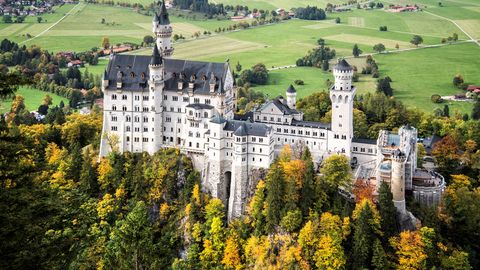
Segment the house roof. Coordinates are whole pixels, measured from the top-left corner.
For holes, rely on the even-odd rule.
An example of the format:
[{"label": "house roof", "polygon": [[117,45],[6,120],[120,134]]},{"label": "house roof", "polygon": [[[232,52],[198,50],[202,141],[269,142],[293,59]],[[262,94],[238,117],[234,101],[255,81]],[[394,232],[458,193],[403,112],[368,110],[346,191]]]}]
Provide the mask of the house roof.
[{"label": "house roof", "polygon": [[163,60],[159,52],[157,44],[155,44],[154,47],[153,52],[150,63],[151,65],[158,66],[163,64]]},{"label": "house roof", "polygon": [[[165,73],[165,91],[179,91],[179,82],[183,85],[181,91],[187,91],[190,84],[182,82],[193,80],[193,91],[196,93],[210,93],[210,88],[208,76],[212,74],[216,77],[216,83],[215,92],[222,93],[229,67],[228,63],[218,63],[194,61],[175,59],[162,59]],[[107,67],[106,73],[109,81],[108,88],[116,89],[116,83],[121,77],[122,88],[130,90],[143,90],[148,86],[149,70],[149,63],[154,62],[151,56],[129,55],[113,55]],[[182,79],[183,78],[191,78],[189,79]]]},{"label": "house roof", "polygon": [[226,122],[226,121],[221,115],[217,115],[209,122],[217,124],[222,124]]}]

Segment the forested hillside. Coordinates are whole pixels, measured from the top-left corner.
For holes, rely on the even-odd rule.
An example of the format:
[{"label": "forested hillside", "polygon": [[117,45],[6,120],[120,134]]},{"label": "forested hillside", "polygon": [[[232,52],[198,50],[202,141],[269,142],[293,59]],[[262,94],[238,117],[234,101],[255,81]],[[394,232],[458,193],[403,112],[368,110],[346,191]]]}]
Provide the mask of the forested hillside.
[{"label": "forested hillside", "polygon": [[[176,149],[164,149],[153,155],[112,152],[107,158],[98,159],[98,147],[102,122],[101,112],[94,110],[88,115],[80,115],[67,108],[49,107],[47,117],[41,121],[33,120],[17,95],[10,111],[0,120],[0,225],[2,229],[0,235],[1,269],[175,269],[433,269],[473,269],[478,267],[478,243],[480,228],[479,150],[478,121],[463,121],[462,116],[434,119],[430,116],[407,111],[407,122],[416,120],[421,133],[433,133],[444,137],[432,151],[449,182],[442,204],[438,208],[428,209],[409,201],[409,208],[422,221],[417,230],[400,233],[391,194],[387,185],[381,186],[378,198],[372,195],[373,188],[361,182],[350,184],[350,165],[344,156],[334,155],[323,162],[318,174],[307,148],[300,145],[286,146],[270,168],[265,178],[260,180],[242,218],[227,224],[224,206],[221,201],[203,193],[198,172],[194,171],[191,160]],[[356,103],[356,108],[366,114],[369,121],[394,125],[400,121],[392,119],[401,104],[379,108],[370,105],[375,100],[386,100],[379,96],[369,96]],[[329,109],[329,104],[322,102],[323,95],[317,95],[299,102],[311,119],[323,118]],[[338,186],[347,186],[356,196],[356,201],[347,200],[337,192]],[[324,105],[320,111],[312,110],[319,102]],[[368,134],[379,128],[366,126]]]}]

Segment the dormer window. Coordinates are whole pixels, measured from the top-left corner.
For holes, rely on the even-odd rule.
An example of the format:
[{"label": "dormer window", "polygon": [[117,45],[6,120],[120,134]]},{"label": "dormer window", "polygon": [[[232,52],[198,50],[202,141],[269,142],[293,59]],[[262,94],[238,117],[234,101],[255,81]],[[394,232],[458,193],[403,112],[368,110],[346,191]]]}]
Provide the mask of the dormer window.
[{"label": "dormer window", "polygon": [[132,78],[136,77],[135,76],[134,72],[130,72],[130,77]]},{"label": "dormer window", "polygon": [[146,76],[144,72],[142,72],[141,75],[141,79],[144,80]]}]

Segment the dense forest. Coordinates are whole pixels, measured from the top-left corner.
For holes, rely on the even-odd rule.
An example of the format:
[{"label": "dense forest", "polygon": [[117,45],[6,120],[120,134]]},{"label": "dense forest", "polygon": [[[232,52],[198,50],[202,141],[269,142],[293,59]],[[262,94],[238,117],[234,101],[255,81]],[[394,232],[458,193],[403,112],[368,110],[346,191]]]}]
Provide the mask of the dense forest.
[{"label": "dense forest", "polygon": [[[377,197],[372,195],[372,187],[361,182],[350,184],[351,171],[348,161],[344,156],[334,155],[324,161],[318,174],[308,149],[302,145],[286,146],[266,174],[257,184],[243,217],[227,224],[223,202],[203,193],[199,174],[195,171],[189,158],[175,149],[164,149],[153,155],[112,152],[108,157],[98,159],[102,113],[94,110],[91,115],[80,115],[67,108],[48,108],[51,117],[40,122],[22,117],[28,114],[18,95],[10,112],[0,118],[0,171],[1,177],[0,208],[0,250],[2,257],[0,268],[21,269],[34,267],[38,269],[377,269],[473,269],[479,267],[479,243],[471,239],[480,239],[480,162],[480,122],[471,120],[465,121],[459,116],[437,118],[408,109],[393,99],[378,93],[365,96],[355,102],[356,114],[363,114],[367,134],[377,132],[379,128],[395,128],[404,121],[418,126],[421,134],[435,134],[444,137],[433,150],[441,171],[447,177],[449,184],[441,205],[436,208],[422,208],[411,200],[408,207],[423,223],[417,230],[400,232],[389,188],[383,184]],[[312,120],[323,119],[329,112],[330,106],[327,93],[320,92],[299,101],[298,106]],[[356,196],[356,201],[351,201],[336,193],[339,186],[348,187]]]}]

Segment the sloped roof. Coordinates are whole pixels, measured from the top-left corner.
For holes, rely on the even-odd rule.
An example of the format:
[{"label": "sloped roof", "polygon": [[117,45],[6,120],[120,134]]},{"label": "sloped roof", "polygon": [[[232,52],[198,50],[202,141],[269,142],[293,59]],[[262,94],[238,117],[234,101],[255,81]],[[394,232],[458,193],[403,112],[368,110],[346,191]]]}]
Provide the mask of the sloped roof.
[{"label": "sloped roof", "polygon": [[[223,92],[223,87],[229,68],[228,63],[218,63],[194,61],[175,59],[162,59],[165,71],[165,91],[178,91],[179,82],[189,82],[192,75],[195,75],[194,85],[193,89],[195,93],[210,93],[209,77],[212,73],[216,78],[216,84],[215,91],[218,93]],[[148,86],[147,82],[149,77],[149,65],[152,61],[152,56],[115,54],[112,57],[107,67],[106,73],[109,81],[109,87],[115,88],[118,77],[120,71],[122,76],[123,89],[132,90],[140,90],[144,89]],[[183,87],[182,91],[188,91],[188,83],[183,83]],[[182,75],[185,79],[181,80]]]},{"label": "sloped roof", "polygon": [[287,93],[296,93],[296,89],[292,86],[294,85],[290,85],[287,90]]},{"label": "sloped roof", "polygon": [[164,0],[160,7],[160,12],[154,16],[154,21],[159,22],[160,25],[168,25],[170,24],[169,17],[165,4],[165,0]]},{"label": "sloped roof", "polygon": [[[227,121],[225,125],[224,130],[229,131],[234,131],[235,136],[247,136],[245,135],[253,136],[266,137],[271,128],[264,124],[260,123],[251,122],[247,121],[231,120]],[[246,134],[244,135],[239,135],[241,134]]]},{"label": "sloped roof", "polygon": [[354,69],[348,64],[348,63],[345,59],[341,59],[341,61],[340,59],[336,65],[335,65],[334,69],[339,70],[346,71],[350,71]]},{"label": "sloped roof", "polygon": [[289,115],[297,114],[301,113],[294,109],[291,109],[288,105],[283,103],[282,100],[284,100],[283,97],[279,96],[274,99],[266,102],[257,109],[257,111],[262,111],[267,108],[270,104],[272,104],[284,115]]}]

